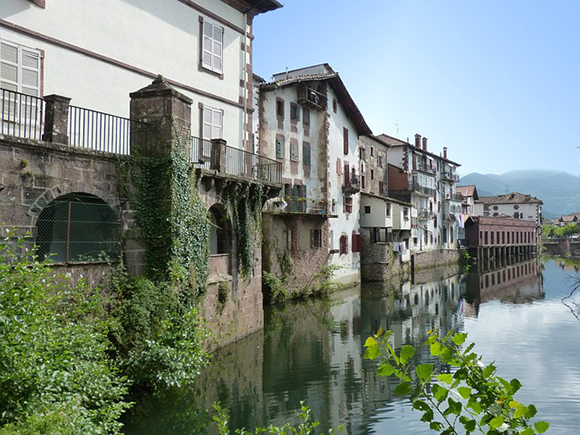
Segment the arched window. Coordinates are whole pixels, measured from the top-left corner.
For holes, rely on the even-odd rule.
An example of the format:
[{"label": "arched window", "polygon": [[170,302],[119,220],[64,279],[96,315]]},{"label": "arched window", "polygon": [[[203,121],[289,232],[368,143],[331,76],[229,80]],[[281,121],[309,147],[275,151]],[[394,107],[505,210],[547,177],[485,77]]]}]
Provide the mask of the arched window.
[{"label": "arched window", "polygon": [[232,230],[231,224],[226,211],[223,206],[219,204],[215,204],[210,208],[211,222],[212,224],[210,236],[210,255],[223,254],[228,254],[231,252]]},{"label": "arched window", "polygon": [[120,226],[119,221],[115,213],[108,204],[96,196],[84,193],[72,193],[60,196],[46,206],[41,213],[36,224],[37,232],[36,241],[38,258],[42,261],[46,259],[54,263],[116,261],[119,259],[119,238]]}]

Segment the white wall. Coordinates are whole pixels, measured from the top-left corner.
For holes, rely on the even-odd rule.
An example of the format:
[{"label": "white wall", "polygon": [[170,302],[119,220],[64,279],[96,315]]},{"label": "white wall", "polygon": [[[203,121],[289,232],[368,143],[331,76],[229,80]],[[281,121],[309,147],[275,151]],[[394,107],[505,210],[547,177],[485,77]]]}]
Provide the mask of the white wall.
[{"label": "white wall", "polygon": [[[46,2],[46,9],[42,9],[25,0],[2,0],[0,19],[13,23],[66,44],[71,44],[146,72],[141,73],[97,59],[31,36],[21,34],[0,26],[0,38],[43,51],[44,95],[55,93],[73,98],[70,104],[128,117],[129,93],[148,85],[152,80],[146,73],[161,74],[169,79],[200,90],[216,97],[200,95],[184,88],[175,87],[193,99],[192,112],[192,134],[200,136],[198,102],[224,111],[224,137],[230,145],[239,147],[244,122],[243,109],[236,106],[243,92],[239,81],[245,77],[242,67],[246,58],[240,47],[242,43],[250,43],[243,34],[206,16],[205,20],[224,27],[224,78],[199,70],[199,55],[200,13],[176,0],[101,0],[97,2],[88,0],[62,0]],[[199,5],[220,16],[235,27],[246,29],[244,15],[220,1],[196,0]],[[221,102],[221,98],[231,103]]]}]

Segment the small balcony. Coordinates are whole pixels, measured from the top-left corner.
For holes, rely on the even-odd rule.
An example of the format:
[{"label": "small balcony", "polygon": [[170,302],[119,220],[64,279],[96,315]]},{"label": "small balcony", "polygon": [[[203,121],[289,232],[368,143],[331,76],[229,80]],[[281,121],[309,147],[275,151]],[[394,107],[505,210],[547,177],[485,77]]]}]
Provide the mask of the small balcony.
[{"label": "small balcony", "polygon": [[281,163],[268,158],[226,145],[226,141],[222,139],[209,140],[191,136],[187,146],[189,161],[197,168],[209,171],[216,171],[227,176],[256,181],[277,185],[281,185],[282,169]]},{"label": "small balcony", "polygon": [[298,86],[298,103],[306,107],[310,108],[314,110],[325,110],[327,106],[327,98],[326,94],[320,92],[314,89],[309,83],[303,83]]},{"label": "small balcony", "polygon": [[313,198],[294,196],[285,196],[273,199],[271,204],[267,208],[266,212],[272,214],[301,214],[315,216],[323,216],[325,217],[335,215],[336,213],[332,208],[332,203],[323,198]]},{"label": "small balcony", "polygon": [[412,180],[409,184],[409,186],[410,190],[421,195],[430,197],[434,197],[437,191],[433,188],[421,185],[416,180]]},{"label": "small balcony", "polygon": [[346,174],[343,187],[343,192],[347,194],[352,194],[357,193],[361,190],[360,178],[358,175],[352,174]]},{"label": "small balcony", "polygon": [[428,220],[433,218],[433,212],[428,210],[420,210],[418,214],[419,221],[420,220]]},{"label": "small balcony", "polygon": [[449,181],[456,182],[458,182],[460,178],[457,174],[451,171],[445,171],[443,172],[442,173],[442,179]]}]

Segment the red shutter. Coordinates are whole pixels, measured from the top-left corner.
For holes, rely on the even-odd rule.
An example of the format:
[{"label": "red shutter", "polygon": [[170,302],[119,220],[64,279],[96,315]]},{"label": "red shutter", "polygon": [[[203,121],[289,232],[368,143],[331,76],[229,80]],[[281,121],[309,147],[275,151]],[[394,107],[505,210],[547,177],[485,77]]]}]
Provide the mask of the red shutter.
[{"label": "red shutter", "polygon": [[343,129],[343,151],[346,156],[349,152],[348,130],[345,126]]},{"label": "red shutter", "polygon": [[344,184],[345,186],[349,186],[350,184],[350,175],[349,164],[345,162],[344,167]]},{"label": "red shutter", "polygon": [[339,175],[339,177],[342,173],[342,164],[340,159],[337,159],[337,169],[336,167],[337,175]]}]

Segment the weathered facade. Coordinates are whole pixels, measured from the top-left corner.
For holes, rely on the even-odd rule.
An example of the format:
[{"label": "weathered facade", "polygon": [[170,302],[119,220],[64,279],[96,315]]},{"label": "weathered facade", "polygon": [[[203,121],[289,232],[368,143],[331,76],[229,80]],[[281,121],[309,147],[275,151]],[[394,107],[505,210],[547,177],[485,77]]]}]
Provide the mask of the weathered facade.
[{"label": "weathered facade", "polygon": [[274,81],[260,84],[259,103],[259,154],[274,158],[282,164],[284,190],[281,196],[270,201],[266,207],[264,221],[264,269],[285,280],[288,288],[294,291],[308,287],[323,266],[335,266],[334,281],[349,285],[360,283],[360,242],[359,225],[360,189],[358,137],[363,134],[370,134],[370,130],[339,76],[327,63],[274,75]]}]

